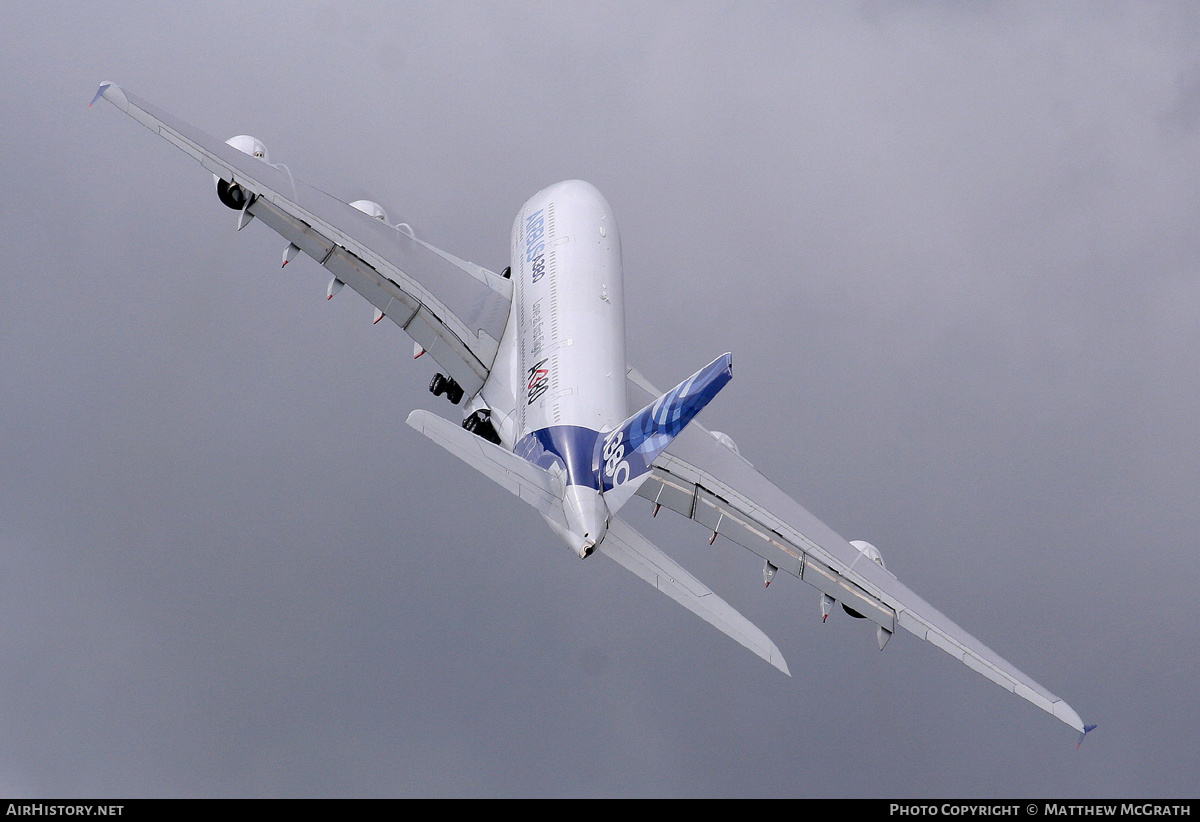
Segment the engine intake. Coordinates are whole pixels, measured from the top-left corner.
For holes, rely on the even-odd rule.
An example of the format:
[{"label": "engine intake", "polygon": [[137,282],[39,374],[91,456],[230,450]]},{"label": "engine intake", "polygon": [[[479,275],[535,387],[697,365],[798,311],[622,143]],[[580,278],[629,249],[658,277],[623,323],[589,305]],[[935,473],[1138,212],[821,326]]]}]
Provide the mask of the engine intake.
[{"label": "engine intake", "polygon": [[374,218],[386,223],[389,222],[388,216],[385,210],[379,203],[372,201],[363,199],[354,201],[348,205]]},{"label": "engine intake", "polygon": [[[886,570],[881,553],[877,548],[868,542],[861,540],[850,540],[850,544],[869,559],[877,564]],[[862,614],[842,603],[843,610],[850,616],[857,619],[866,619]],[[886,644],[886,640],[881,640],[880,649]]]},{"label": "engine intake", "polygon": [[850,540],[850,544],[856,548],[861,553],[881,567],[886,568],[880,550],[868,542],[861,540]]},{"label": "engine intake", "polygon": [[[222,179],[214,174],[214,180],[218,197],[223,204],[232,209],[240,211],[245,207],[248,197],[245,191],[238,185]],[[249,135],[239,135],[228,139],[226,143],[236,149],[265,162],[269,163],[269,156],[266,146],[259,140]]]}]

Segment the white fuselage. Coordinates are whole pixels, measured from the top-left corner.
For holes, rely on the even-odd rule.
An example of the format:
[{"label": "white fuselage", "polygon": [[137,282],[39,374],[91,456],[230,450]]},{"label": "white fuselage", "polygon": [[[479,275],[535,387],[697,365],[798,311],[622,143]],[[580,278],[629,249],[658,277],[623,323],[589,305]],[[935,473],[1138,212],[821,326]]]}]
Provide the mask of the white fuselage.
[{"label": "white fuselage", "polygon": [[559,476],[564,484],[564,503],[570,534],[561,534],[573,548],[586,553],[603,538],[608,518],[592,456],[598,434],[619,425],[627,416],[625,382],[626,360],[620,236],[608,203],[593,185],[575,180],[554,184],[531,197],[518,212],[512,231],[512,275],[514,290],[511,313],[492,374],[480,393],[491,408],[501,440],[517,454]]}]

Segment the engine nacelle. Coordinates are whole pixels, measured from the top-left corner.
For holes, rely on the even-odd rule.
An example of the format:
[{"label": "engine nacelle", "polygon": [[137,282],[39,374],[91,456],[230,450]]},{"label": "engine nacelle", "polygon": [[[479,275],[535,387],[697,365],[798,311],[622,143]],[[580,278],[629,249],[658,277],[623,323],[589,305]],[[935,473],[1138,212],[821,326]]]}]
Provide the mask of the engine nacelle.
[{"label": "engine nacelle", "polygon": [[389,222],[388,215],[382,206],[376,202],[364,199],[355,201],[350,203],[352,207],[374,218],[386,223]]},{"label": "engine nacelle", "polygon": [[[246,206],[247,196],[244,190],[236,184],[232,184],[214,175],[214,181],[219,199],[229,208],[240,211]],[[236,149],[256,158],[269,163],[269,156],[265,145],[259,140],[249,135],[239,135],[228,139],[226,143]]]},{"label": "engine nacelle", "polygon": [[[886,570],[881,553],[876,547],[866,541],[858,540],[850,540],[849,543],[869,559],[885,569]],[[864,619],[865,617],[860,613],[842,603],[843,610],[850,616],[857,619]],[[880,650],[887,641],[881,639]]]},{"label": "engine nacelle", "polygon": [[860,553],[864,554],[871,560],[886,569],[881,553],[877,548],[868,542],[860,540],[851,540],[850,544],[856,548]]},{"label": "engine nacelle", "polygon": [[740,452],[736,444],[732,438],[723,432],[713,430],[709,433],[716,439],[736,454],[740,456]]},{"label": "engine nacelle", "polygon": [[269,163],[269,155],[267,149],[263,143],[255,137],[248,135],[238,135],[227,140],[226,143],[236,149],[256,158],[261,159],[265,162]]}]

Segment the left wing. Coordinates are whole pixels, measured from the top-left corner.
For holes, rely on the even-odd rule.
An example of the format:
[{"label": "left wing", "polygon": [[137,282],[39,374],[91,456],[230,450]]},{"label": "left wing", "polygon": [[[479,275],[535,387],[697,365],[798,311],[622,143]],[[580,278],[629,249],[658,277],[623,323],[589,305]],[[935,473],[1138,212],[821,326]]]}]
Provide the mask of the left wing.
[{"label": "left wing", "polygon": [[[715,536],[719,533],[757,554],[773,567],[787,571],[875,624],[881,649],[898,626],[938,647],[1007,690],[1035,704],[1082,733],[1092,730],[1066,702],[1048,691],[923,600],[865,552],[844,539],[793,500],[720,439],[693,421],[654,462],[653,476],[638,489],[637,494],[704,524]],[[627,382],[630,405],[635,407],[658,391],[631,367]]]},{"label": "left wing", "polygon": [[512,292],[512,282],[475,264],[467,263],[292,177],[291,172],[242,152],[115,85],[102,83],[95,99],[103,98],[193,158],[223,181],[239,186],[248,196],[240,226],[255,216],[329,270],[336,279],[352,287],[411,336],[439,363],[470,397],[478,391],[489,374],[508,318]]}]

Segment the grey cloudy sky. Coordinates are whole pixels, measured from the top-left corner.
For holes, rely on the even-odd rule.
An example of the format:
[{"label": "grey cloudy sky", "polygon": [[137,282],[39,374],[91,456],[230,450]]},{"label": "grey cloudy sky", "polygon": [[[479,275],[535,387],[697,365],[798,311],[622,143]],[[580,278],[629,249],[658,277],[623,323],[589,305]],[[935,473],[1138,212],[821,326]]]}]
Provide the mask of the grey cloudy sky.
[{"label": "grey cloudy sky", "polygon": [[[3,73],[0,352],[0,795],[995,796],[1196,796],[1198,766],[1196,565],[1200,311],[1200,15],[1193,4],[223,3],[9,4],[0,36]],[[433,366],[410,361],[410,341],[349,291],[327,304],[323,273],[309,260],[279,271],[280,239],[259,224],[238,233],[202,168],[109,106],[84,107],[104,79],[115,81],[218,136],[254,133],[298,176],[346,199],[370,195],[436,245],[496,270],[505,266],[510,222],[524,199],[557,179],[587,178],[610,200],[623,231],[630,358],[655,382],[670,385],[726,349],[735,355],[735,380],[703,415],[767,475],[846,537],[870,539],[909,586],[1101,726],[1078,753],[1070,729],[903,632],[880,654],[869,629],[842,617],[821,625],[817,592],[788,577],[764,591],[756,558],[673,515],[632,522],[770,634],[790,661],[790,680],[609,562],[575,560],[531,511],[402,425],[412,407],[450,410],[424,390]]]}]

